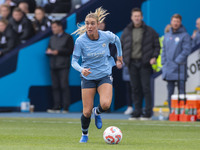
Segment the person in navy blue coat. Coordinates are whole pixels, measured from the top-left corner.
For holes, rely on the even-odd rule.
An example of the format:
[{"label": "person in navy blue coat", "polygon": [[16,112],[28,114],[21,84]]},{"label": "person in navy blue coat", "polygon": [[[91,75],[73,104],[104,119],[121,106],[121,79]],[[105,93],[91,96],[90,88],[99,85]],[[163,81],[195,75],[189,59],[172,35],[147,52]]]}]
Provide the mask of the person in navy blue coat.
[{"label": "person in navy blue coat", "polygon": [[182,24],[182,19],[181,15],[177,14],[174,14],[171,19],[171,26],[172,26],[169,32],[165,34],[163,44],[163,49],[162,56],[161,58],[163,67],[162,70],[162,75],[163,79],[167,81],[168,96],[169,108],[171,108],[171,96],[174,92],[175,82],[179,81],[179,93],[182,94],[184,93],[185,83],[187,76],[186,70],[187,58],[191,51],[191,39],[190,35],[186,32],[186,30]]}]

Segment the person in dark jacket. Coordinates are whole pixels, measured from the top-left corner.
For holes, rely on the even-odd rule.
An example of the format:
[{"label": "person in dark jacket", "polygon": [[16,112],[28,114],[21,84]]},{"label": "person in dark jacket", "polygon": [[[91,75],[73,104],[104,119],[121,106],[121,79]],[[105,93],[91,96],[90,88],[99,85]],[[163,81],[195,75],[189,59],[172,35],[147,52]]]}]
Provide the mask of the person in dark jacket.
[{"label": "person in dark jacket", "polygon": [[18,7],[21,2],[24,2],[28,4],[28,8],[30,13],[33,13],[35,9],[36,5],[36,4],[35,0],[6,0],[5,3],[6,4],[10,6],[11,6],[12,11],[14,7],[15,9],[16,5]]},{"label": "person in dark jacket", "polygon": [[69,12],[71,8],[71,0],[48,0],[48,3],[44,6],[45,12],[50,13],[69,13]]},{"label": "person in dark jacket", "polygon": [[45,12],[43,8],[41,7],[37,7],[35,10],[35,19],[33,23],[34,28],[36,33],[43,31],[44,31],[48,28],[51,27],[51,23],[50,19],[47,19],[49,18],[45,16]]},{"label": "person in dark jacket", "polygon": [[70,95],[68,79],[70,65],[70,55],[72,54],[74,46],[73,40],[72,36],[68,34],[63,31],[62,23],[59,21],[54,21],[51,26],[53,33],[53,34],[50,39],[48,48],[46,52],[46,54],[50,56],[50,65],[51,71],[52,85],[53,95],[54,105],[52,109],[46,110],[50,113],[59,113],[62,108],[64,113],[68,112],[68,108],[70,104]]},{"label": "person in dark jacket", "polygon": [[21,9],[17,8],[16,7],[13,11],[12,16],[9,20],[9,22],[12,27],[18,34],[18,38],[20,39],[21,43],[25,43],[25,41],[32,37],[34,34],[34,30],[31,22],[25,15],[22,11]]},{"label": "person in dark jacket", "polygon": [[[148,26],[142,21],[143,17],[142,12],[139,8],[133,8],[131,14],[132,12],[131,19],[132,21],[123,31],[121,38],[123,52],[123,56],[125,64],[128,68],[129,70],[132,89],[133,95],[134,106],[135,108],[129,119],[129,120],[133,120],[138,119],[141,117],[142,120],[146,120],[151,118],[152,112],[152,102],[150,84],[150,77],[152,73],[152,69],[151,65],[155,63],[160,51],[160,47],[158,34],[155,31],[155,30]],[[143,96],[145,100],[145,109],[143,114],[142,107],[142,106]]]},{"label": "person in dark jacket", "polygon": [[187,56],[190,54],[191,50],[191,39],[190,35],[186,32],[186,30],[182,24],[182,17],[178,14],[174,14],[171,19],[171,28],[169,32],[165,34],[163,44],[163,49],[161,59],[163,67],[162,68],[162,75],[163,79],[167,81],[168,97],[169,108],[171,108],[171,96],[174,92],[175,82],[179,81],[179,93],[182,94],[184,93],[185,85],[185,81],[187,77],[186,70]]},{"label": "person in dark jacket", "polygon": [[0,56],[2,56],[7,53],[9,52],[17,46],[18,42],[17,43],[18,39],[17,41],[17,35],[15,31],[13,31],[13,29],[9,27],[8,22],[7,20],[3,19],[1,19],[0,22]]}]

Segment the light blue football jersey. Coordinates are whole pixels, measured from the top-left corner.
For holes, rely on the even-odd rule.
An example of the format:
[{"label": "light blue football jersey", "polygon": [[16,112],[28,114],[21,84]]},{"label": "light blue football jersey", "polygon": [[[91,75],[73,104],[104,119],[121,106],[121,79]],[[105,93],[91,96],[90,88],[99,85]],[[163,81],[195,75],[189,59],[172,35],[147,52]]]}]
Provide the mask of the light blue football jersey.
[{"label": "light blue football jersey", "polygon": [[[113,43],[116,45],[118,56],[122,56],[122,51],[121,44],[119,39],[116,35],[109,31],[104,31],[98,30],[99,36],[98,40],[93,40],[89,39],[89,38],[86,33],[85,33],[76,39],[75,46],[73,53],[72,60],[72,67],[78,71],[81,72],[83,68],[90,68],[91,73],[87,76],[85,76],[81,74],[82,77],[88,80],[94,80],[99,79],[108,75],[112,74],[112,68],[115,64],[113,57],[110,55],[109,44],[109,43]],[[81,66],[77,63],[80,57],[82,57],[82,61]]]}]

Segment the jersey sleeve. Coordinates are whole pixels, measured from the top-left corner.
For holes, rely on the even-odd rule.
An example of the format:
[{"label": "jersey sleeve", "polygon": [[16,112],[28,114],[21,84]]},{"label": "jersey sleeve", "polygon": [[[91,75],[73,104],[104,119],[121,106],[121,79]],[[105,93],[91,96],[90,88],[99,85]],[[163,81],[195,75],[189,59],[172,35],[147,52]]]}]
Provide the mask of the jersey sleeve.
[{"label": "jersey sleeve", "polygon": [[110,43],[114,43],[116,45],[117,51],[117,56],[122,56],[122,48],[120,40],[118,36],[113,33],[109,31],[107,31],[107,33]]},{"label": "jersey sleeve", "polygon": [[81,55],[81,47],[79,42],[77,40],[75,43],[74,52],[73,50],[72,60],[71,64],[73,68],[81,73],[81,72],[83,68],[83,67],[80,66],[78,62]]}]

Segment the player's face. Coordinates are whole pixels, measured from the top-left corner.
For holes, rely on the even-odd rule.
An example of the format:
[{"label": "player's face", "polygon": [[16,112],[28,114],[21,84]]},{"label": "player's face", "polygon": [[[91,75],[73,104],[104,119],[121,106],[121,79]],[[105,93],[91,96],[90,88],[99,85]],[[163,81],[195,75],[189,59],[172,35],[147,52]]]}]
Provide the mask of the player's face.
[{"label": "player's face", "polygon": [[172,18],[171,21],[171,25],[174,30],[176,30],[180,28],[181,24],[181,20],[178,18]]},{"label": "player's face", "polygon": [[135,26],[136,25],[140,25],[142,22],[143,17],[140,11],[134,11],[133,13],[132,11],[131,19]]},{"label": "player's face", "polygon": [[88,35],[95,35],[93,34],[98,33],[98,24],[96,19],[94,18],[86,18],[85,22],[86,26],[86,30]]}]

